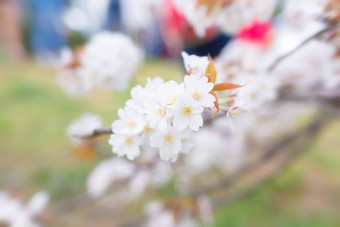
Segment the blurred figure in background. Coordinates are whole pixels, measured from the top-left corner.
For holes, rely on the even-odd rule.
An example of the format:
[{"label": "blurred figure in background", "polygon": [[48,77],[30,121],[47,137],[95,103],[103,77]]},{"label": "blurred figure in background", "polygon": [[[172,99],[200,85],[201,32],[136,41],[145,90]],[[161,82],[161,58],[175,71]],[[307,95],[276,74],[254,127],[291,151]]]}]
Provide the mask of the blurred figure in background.
[{"label": "blurred figure in background", "polygon": [[4,51],[6,55],[8,55],[11,60],[18,60],[24,58],[25,54],[24,48],[22,42],[22,37],[20,21],[20,10],[18,2],[15,0],[0,0],[0,52]]},{"label": "blurred figure in background", "polygon": [[122,30],[131,36],[138,45],[143,48],[147,56],[158,56],[162,54],[163,50],[163,45],[160,33],[160,27],[157,12],[158,8],[163,0],[120,0],[121,17],[122,25]]},{"label": "blurred figure in background", "polygon": [[30,41],[30,45],[34,55],[38,62],[45,64],[52,65],[56,63],[57,56],[62,48],[66,46],[66,30],[63,24],[62,19],[63,14],[66,6],[65,0],[30,0],[30,12],[31,22]]},{"label": "blurred figure in background", "polygon": [[161,23],[161,29],[162,37],[166,45],[167,49],[167,55],[174,57],[178,57],[180,52],[183,50],[190,54],[194,54],[200,56],[205,56],[209,54],[213,57],[217,56],[220,52],[223,47],[231,40],[231,36],[221,33],[219,29],[215,26],[212,26],[206,29],[203,37],[198,37],[195,33],[193,27],[189,24],[184,16],[176,7],[173,0],[163,0],[162,4],[159,8],[159,15]]},{"label": "blurred figure in background", "polygon": [[[70,5],[66,11],[63,20],[65,24],[69,29],[73,31],[78,32],[86,36],[90,36],[98,32],[104,28],[106,23],[109,4],[111,0],[71,0]],[[116,20],[116,16],[112,19]]]},{"label": "blurred figure in background", "polygon": [[106,20],[104,28],[107,29],[111,31],[118,31],[122,29],[121,14],[121,7],[120,0],[110,0],[108,7],[108,11]]}]

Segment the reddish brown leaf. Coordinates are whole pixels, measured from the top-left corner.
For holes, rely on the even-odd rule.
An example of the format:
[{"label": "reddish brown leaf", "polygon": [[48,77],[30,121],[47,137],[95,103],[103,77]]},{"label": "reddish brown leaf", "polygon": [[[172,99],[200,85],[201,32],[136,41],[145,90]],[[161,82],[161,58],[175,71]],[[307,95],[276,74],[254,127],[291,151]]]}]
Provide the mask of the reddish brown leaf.
[{"label": "reddish brown leaf", "polygon": [[209,55],[209,63],[207,67],[205,72],[205,76],[207,77],[209,82],[211,82],[215,84],[216,79],[217,75],[217,73],[215,67],[215,66],[211,57]]},{"label": "reddish brown leaf", "polygon": [[243,87],[243,85],[233,84],[235,83],[224,82],[220,82],[222,83],[215,84],[213,90],[214,91],[220,91],[229,90],[237,88]]}]

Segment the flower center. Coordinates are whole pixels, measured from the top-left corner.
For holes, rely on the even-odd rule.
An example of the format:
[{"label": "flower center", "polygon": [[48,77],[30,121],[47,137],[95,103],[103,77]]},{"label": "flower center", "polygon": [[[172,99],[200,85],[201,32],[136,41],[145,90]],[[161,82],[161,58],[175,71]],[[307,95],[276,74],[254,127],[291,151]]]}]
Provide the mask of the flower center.
[{"label": "flower center", "polygon": [[172,103],[173,102],[176,102],[177,98],[176,94],[175,96],[174,94],[171,98]]},{"label": "flower center", "polygon": [[191,113],[191,109],[188,107],[184,107],[183,109],[183,113],[187,116]]},{"label": "flower center", "polygon": [[146,133],[150,133],[152,130],[149,126],[145,126],[144,129],[145,134]]},{"label": "flower center", "polygon": [[129,137],[128,136],[125,140],[126,144],[131,144],[132,143],[132,139]]},{"label": "flower center", "polygon": [[165,141],[170,142],[174,141],[173,140],[173,137],[170,135],[166,135],[165,137]]},{"label": "flower center", "polygon": [[193,96],[194,96],[195,99],[198,99],[200,96],[200,92],[196,91],[195,91]]},{"label": "flower center", "polygon": [[162,115],[163,113],[163,112],[162,108],[159,107],[156,112],[157,114]]},{"label": "flower center", "polygon": [[128,126],[129,128],[133,128],[135,125],[136,124],[132,121],[130,121],[129,123],[128,121]]}]

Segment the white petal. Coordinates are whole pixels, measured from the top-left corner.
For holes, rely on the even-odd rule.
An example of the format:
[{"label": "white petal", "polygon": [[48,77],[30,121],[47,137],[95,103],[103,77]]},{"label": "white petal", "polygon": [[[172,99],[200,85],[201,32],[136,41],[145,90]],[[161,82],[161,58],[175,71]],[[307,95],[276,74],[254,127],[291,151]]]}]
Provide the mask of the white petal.
[{"label": "white petal", "polygon": [[202,93],[206,93],[204,94],[208,93],[213,89],[214,85],[214,84],[209,82],[209,83],[204,84],[201,89],[202,89]]},{"label": "white petal", "polygon": [[192,107],[190,107],[193,114],[200,114],[202,113],[204,109],[202,105],[198,102],[197,101],[190,106]]},{"label": "white petal", "polygon": [[163,132],[167,130],[170,126],[167,121],[167,119],[168,118],[164,117],[159,121],[159,130]]},{"label": "white petal", "polygon": [[123,128],[123,124],[122,120],[117,120],[115,121],[114,121],[112,125],[113,131],[115,133],[121,133]]},{"label": "white petal", "polygon": [[206,95],[201,96],[199,99],[200,104],[204,106],[205,107],[213,107],[214,105],[215,98],[214,96],[210,94],[206,94]]},{"label": "white petal", "polygon": [[203,124],[203,119],[201,115],[193,115],[190,117],[189,126],[192,130],[197,131],[199,130],[199,126],[200,128]]},{"label": "white petal", "polygon": [[151,147],[158,148],[162,146],[163,146],[164,142],[164,135],[163,135],[159,133],[156,133],[152,135],[150,139],[150,143]]},{"label": "white petal", "polygon": [[127,154],[127,158],[130,160],[133,160],[140,155],[140,148],[137,146],[131,146],[129,150],[128,149],[126,156]]},{"label": "white petal", "polygon": [[181,114],[179,115],[174,117],[173,125],[175,129],[178,129],[176,130],[181,131],[185,129],[188,125],[188,118]]},{"label": "white petal", "polygon": [[187,106],[191,105],[194,101],[194,100],[191,94],[187,93],[188,92],[183,92],[181,96],[178,99],[178,103],[176,103],[180,106],[187,105]]},{"label": "white petal", "polygon": [[168,161],[173,157],[173,153],[171,148],[167,146],[163,146],[165,147],[162,147],[159,149],[160,157],[161,160]]}]

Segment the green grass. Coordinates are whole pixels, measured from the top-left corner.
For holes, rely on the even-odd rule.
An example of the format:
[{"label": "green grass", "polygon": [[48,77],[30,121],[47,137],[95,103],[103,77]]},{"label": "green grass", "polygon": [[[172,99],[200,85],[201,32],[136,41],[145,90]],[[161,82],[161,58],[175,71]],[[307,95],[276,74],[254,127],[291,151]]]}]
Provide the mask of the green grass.
[{"label": "green grass", "polygon": [[[35,66],[32,62],[16,64],[4,63],[0,64],[0,156],[0,189],[4,188],[14,190],[33,192],[37,189],[45,188],[52,194],[52,198],[57,199],[71,196],[80,191],[84,191],[86,178],[95,165],[102,158],[96,157],[89,160],[78,157],[73,153],[69,139],[66,134],[66,128],[68,124],[79,117],[84,111],[102,115],[105,125],[109,126],[116,117],[118,108],[123,107],[126,100],[130,97],[129,91],[133,84],[123,92],[112,92],[95,90],[81,98],[69,98],[56,83],[55,73],[53,69],[45,69]],[[134,79],[136,82],[144,84],[147,77],[153,77],[160,75],[168,79],[180,79],[181,67],[175,62],[153,60],[148,62],[139,71]],[[105,156],[111,156],[111,150],[105,141],[97,145],[96,150]]]},{"label": "green grass", "polygon": [[227,226],[232,227],[254,226],[303,227],[323,227],[327,226],[332,227],[338,226],[340,222],[340,180],[339,176],[340,160],[340,147],[339,145],[340,121],[336,121],[324,130],[319,138],[314,143],[307,153],[298,160],[284,172],[248,196],[231,204],[230,206],[224,207],[215,214],[216,220],[215,227],[222,227]]},{"label": "green grass", "polygon": [[[122,107],[129,96],[129,89],[121,92],[112,92],[95,90],[83,98],[69,98],[55,82],[55,72],[51,69],[43,69],[36,66],[31,62],[15,64],[3,61],[0,65],[0,191],[4,189],[16,191],[30,195],[38,190],[45,189],[51,194],[54,201],[71,197],[85,190],[85,184],[86,178],[92,169],[101,158],[111,156],[110,148],[103,137],[103,142],[96,145],[96,152],[100,154],[88,159],[76,155],[65,132],[68,124],[79,117],[83,112],[91,112],[102,116],[106,125],[110,125],[117,116],[117,108]],[[315,226],[336,226],[340,221],[339,215],[340,187],[339,173],[340,169],[340,121],[337,121],[326,129],[307,153],[296,162],[286,171],[247,197],[217,211],[215,226]],[[167,79],[180,80],[181,70],[180,65],[176,62],[156,60],[149,60],[139,71],[134,79],[134,83],[145,83],[147,77],[161,76]],[[165,196],[174,194],[170,186],[159,191],[159,195]]]}]

